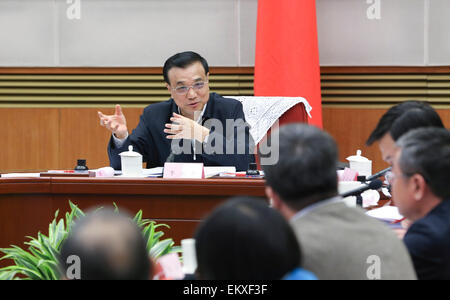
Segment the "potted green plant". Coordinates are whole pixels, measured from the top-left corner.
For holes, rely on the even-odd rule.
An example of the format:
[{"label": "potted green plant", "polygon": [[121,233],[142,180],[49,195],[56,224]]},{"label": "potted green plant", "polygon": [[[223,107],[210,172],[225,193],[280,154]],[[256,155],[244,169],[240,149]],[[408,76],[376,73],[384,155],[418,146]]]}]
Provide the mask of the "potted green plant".
[{"label": "potted green plant", "polygon": [[[37,238],[27,236],[31,240],[25,243],[28,247],[28,251],[16,246],[0,249],[5,254],[0,260],[10,259],[14,261],[14,264],[0,269],[0,280],[26,279],[35,280],[57,280],[61,278],[60,270],[58,266],[58,256],[62,245],[68,236],[77,218],[84,216],[84,212],[69,200],[71,211],[65,214],[65,219],[62,218],[57,221],[59,211],[56,211],[55,216],[49,227],[48,237],[39,231]],[[147,251],[154,260],[163,255],[174,252],[181,252],[181,247],[174,245],[174,241],[170,238],[160,240],[165,233],[156,229],[163,227],[171,228],[166,224],[158,224],[154,221],[142,218],[142,209],[135,215],[134,220],[141,229],[147,245]],[[117,212],[118,207],[114,204]]]}]

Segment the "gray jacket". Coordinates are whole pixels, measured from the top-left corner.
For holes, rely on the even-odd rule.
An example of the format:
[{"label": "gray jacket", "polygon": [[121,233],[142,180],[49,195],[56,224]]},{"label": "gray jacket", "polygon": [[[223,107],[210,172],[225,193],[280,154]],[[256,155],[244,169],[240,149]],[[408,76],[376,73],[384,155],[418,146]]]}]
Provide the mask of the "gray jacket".
[{"label": "gray jacket", "polygon": [[350,208],[342,202],[331,202],[315,207],[302,216],[292,218],[291,222],[299,240],[302,252],[303,267],[313,272],[320,279],[339,280],[354,279],[358,280],[369,279],[380,279],[384,280],[401,279],[410,280],[417,279],[411,259],[407,250],[403,243],[388,226],[377,220],[365,215],[363,210],[359,208]]}]

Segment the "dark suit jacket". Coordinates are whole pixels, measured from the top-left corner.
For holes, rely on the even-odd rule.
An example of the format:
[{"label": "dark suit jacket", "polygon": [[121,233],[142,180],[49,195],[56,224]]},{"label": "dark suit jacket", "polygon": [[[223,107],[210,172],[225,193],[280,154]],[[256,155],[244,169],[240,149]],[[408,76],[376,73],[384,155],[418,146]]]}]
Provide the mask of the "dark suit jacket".
[{"label": "dark suit jacket", "polygon": [[[147,163],[147,168],[163,166],[171,152],[175,152],[173,162],[202,162],[206,166],[235,166],[238,171],[248,170],[248,163],[255,161],[253,153],[254,143],[249,133],[249,128],[245,121],[242,105],[239,101],[223,97],[215,93],[211,93],[202,119],[202,125],[211,129],[207,144],[196,142],[195,157],[191,140],[175,140],[177,146],[174,150],[171,146],[172,140],[166,138],[167,134],[163,132],[166,123],[171,123],[170,118],[174,112],[179,113],[177,105],[173,99],[167,101],[149,105],[145,108],[138,125],[120,148],[116,148],[112,137],[108,146],[108,153],[111,167],[118,170],[122,168],[119,154],[124,151],[128,151],[128,146],[133,144],[133,150],[143,155],[143,161]],[[231,121],[237,121],[233,127],[227,125],[227,120]],[[184,149],[184,153],[178,154],[180,149]],[[223,126],[216,126],[218,121]]]},{"label": "dark suit jacket", "polygon": [[431,211],[428,215],[414,223],[405,234],[404,241],[411,255],[418,278],[422,280],[430,280],[435,279],[446,280],[450,280],[450,199],[447,199]]}]

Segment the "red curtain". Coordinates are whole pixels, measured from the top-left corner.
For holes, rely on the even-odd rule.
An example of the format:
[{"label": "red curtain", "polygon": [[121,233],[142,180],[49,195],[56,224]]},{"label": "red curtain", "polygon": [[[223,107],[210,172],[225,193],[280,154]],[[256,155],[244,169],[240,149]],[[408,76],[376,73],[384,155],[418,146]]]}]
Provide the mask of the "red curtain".
[{"label": "red curtain", "polygon": [[[306,99],[312,107],[312,118],[307,122],[322,128],[322,115],[320,81],[320,71],[317,32],[315,0],[258,0],[257,30],[256,37],[255,71],[254,88],[255,96],[273,96],[302,97]],[[293,118],[292,122],[299,121]]]}]

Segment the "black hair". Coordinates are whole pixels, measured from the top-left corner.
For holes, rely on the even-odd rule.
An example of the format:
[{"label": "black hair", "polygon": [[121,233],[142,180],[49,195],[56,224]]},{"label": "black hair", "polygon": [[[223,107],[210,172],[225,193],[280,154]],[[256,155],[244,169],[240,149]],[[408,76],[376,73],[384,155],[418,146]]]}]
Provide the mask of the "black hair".
[{"label": "black hair", "polygon": [[188,51],[184,52],[178,53],[174,55],[167,59],[163,67],[163,76],[166,83],[170,85],[170,81],[168,77],[168,73],[172,67],[185,68],[191,65],[196,62],[200,62],[205,70],[205,75],[209,73],[209,69],[207,61],[201,56],[199,54],[192,51]]},{"label": "black hair", "polygon": [[87,214],[77,221],[68,237],[62,245],[59,261],[61,270],[68,279],[74,279],[67,276],[68,269],[71,262],[66,259],[75,256],[79,258],[80,266],[80,278],[75,279],[90,280],[148,280],[153,272],[145,242],[141,231],[135,222],[127,215],[122,212],[119,213],[109,209],[104,208]]},{"label": "black hair", "polygon": [[428,103],[419,101],[406,101],[391,107],[380,119],[376,127],[370,135],[366,143],[369,146],[383,137],[386,133],[390,132],[395,142],[401,135],[412,129],[427,126],[444,127],[441,119],[437,113]]},{"label": "black hair", "polygon": [[197,274],[199,279],[216,280],[267,280],[280,279],[286,274],[299,266],[301,257],[300,249],[297,239],[293,230],[281,214],[267,205],[266,200],[248,197],[236,197],[226,202],[214,210],[197,229],[195,236],[198,267]]},{"label": "black hair", "polygon": [[337,194],[337,167],[338,153],[337,146],[334,140],[330,135],[316,127],[298,123],[280,127],[279,132],[279,140],[278,145],[275,140],[273,147],[278,147],[279,155],[278,163],[267,165],[262,165],[266,179],[266,184],[272,188],[282,199],[289,206],[295,210],[299,210],[311,203],[326,199]]},{"label": "black hair", "polygon": [[409,130],[422,127],[433,127],[444,128],[444,126],[441,119],[435,110],[429,107],[423,109],[415,108],[409,110],[404,113],[400,116],[395,121],[392,125],[389,131],[394,141],[398,140],[401,136],[409,131]]},{"label": "black hair", "polygon": [[421,174],[434,194],[444,200],[450,200],[450,187],[448,177],[450,166],[450,132],[444,128],[438,128],[429,127],[411,130],[397,141],[397,145],[401,148],[401,154],[399,160],[399,166],[402,172],[405,176],[409,177],[415,174]]}]

